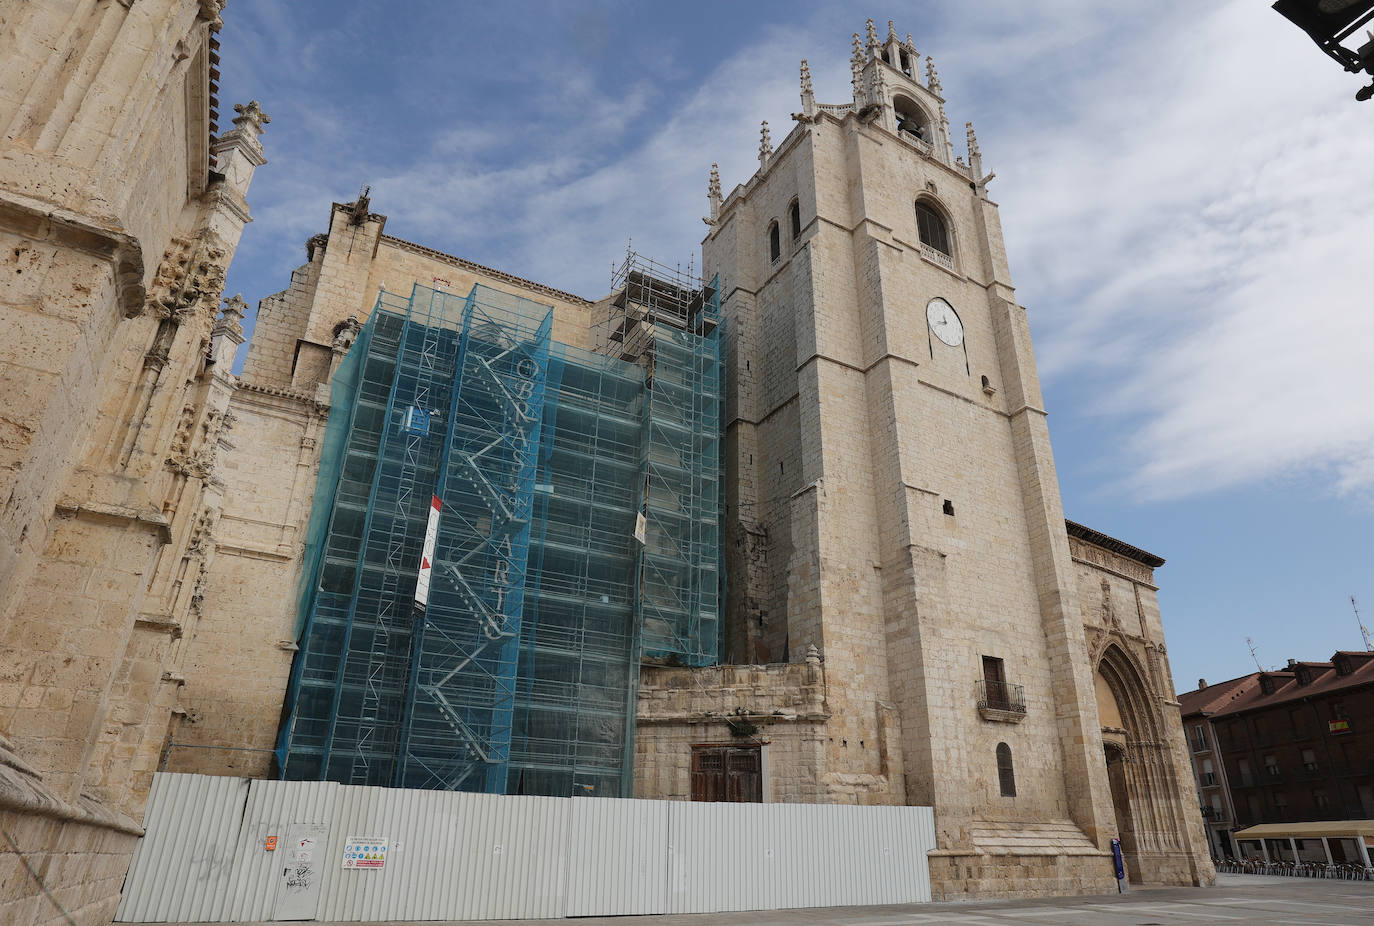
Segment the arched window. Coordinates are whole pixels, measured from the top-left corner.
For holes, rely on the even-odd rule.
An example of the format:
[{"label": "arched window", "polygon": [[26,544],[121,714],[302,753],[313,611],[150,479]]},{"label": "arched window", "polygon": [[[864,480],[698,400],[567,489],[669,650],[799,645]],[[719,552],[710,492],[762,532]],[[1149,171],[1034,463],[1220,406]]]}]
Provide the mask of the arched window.
[{"label": "arched window", "polygon": [[999,743],[996,749],[996,755],[1001,795],[1015,797],[1016,792],[1013,762],[1010,747],[1005,743]]},{"label": "arched window", "polygon": [[799,202],[794,198],[789,208],[791,235],[792,240],[796,240],[800,236],[801,230]]},{"label": "arched window", "polygon": [[770,225],[768,229],[770,261],[777,261],[780,256],[780,232],[778,223],[775,219]]},{"label": "arched window", "polygon": [[915,138],[928,145],[935,139],[931,120],[922,107],[908,97],[896,94],[892,101],[896,123],[899,132]]},{"label": "arched window", "polygon": [[941,215],[928,204],[918,201],[915,205],[917,223],[920,242],[952,258],[952,249],[947,225]]}]

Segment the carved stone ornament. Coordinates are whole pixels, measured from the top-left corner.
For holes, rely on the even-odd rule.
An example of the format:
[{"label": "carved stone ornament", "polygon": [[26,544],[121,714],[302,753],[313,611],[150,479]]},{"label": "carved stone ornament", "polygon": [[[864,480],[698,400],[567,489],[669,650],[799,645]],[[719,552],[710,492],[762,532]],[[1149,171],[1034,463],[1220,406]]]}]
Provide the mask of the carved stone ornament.
[{"label": "carved stone ornament", "polygon": [[236,336],[236,340],[241,342],[243,338],[243,329],[241,323],[247,312],[248,306],[241,294],[237,294],[225,300],[219,319],[215,327],[216,332],[222,330]]},{"label": "carved stone ornament", "polygon": [[189,402],[184,406],[171,443],[170,452],[173,458],[181,457],[189,451],[194,423],[196,417],[197,409],[195,405]]},{"label": "carved stone ornament", "polygon": [[199,0],[198,18],[202,20],[208,22],[212,30],[222,29],[223,23],[221,15],[225,5],[225,0]]},{"label": "carved stone ornament", "polygon": [[1117,629],[1121,629],[1121,623],[1115,611],[1111,596],[1110,583],[1104,578],[1100,584],[1102,594],[1101,605],[1102,620],[1104,625]]},{"label": "carved stone ornament", "polygon": [[709,215],[702,219],[709,226],[715,225],[718,221],[723,200],[718,164],[713,163],[708,178],[708,195]]},{"label": "carved stone ornament", "polygon": [[332,347],[333,351],[341,353],[347,351],[353,344],[361,328],[361,325],[355,315],[349,318],[335,326]]},{"label": "carved stone ornament", "polygon": [[200,240],[173,238],[147,291],[145,310],[161,319],[174,319],[180,324],[200,311],[209,318],[218,312],[225,280],[224,250]]},{"label": "carved stone ornament", "polygon": [[263,126],[271,123],[271,118],[262,110],[258,100],[251,100],[246,104],[234,104],[234,109],[237,114],[232,121],[237,131],[244,132],[251,132],[254,138],[262,134]]}]

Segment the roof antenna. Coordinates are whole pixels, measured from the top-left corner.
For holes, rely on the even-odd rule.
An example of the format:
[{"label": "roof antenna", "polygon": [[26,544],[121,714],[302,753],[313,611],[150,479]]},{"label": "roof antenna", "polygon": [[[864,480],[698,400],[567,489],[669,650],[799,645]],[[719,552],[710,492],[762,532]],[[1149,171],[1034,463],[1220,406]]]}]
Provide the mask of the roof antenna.
[{"label": "roof antenna", "polygon": [[1363,625],[1358,609],[1355,596],[1351,595],[1350,600],[1363,640],[1365,647],[1367,651],[1374,651],[1374,644],[1371,643],[1371,634],[1368,628]]},{"label": "roof antenna", "polygon": [[1247,636],[1246,641],[1251,655],[1259,671],[1261,672],[1265,671],[1258,659],[1256,653],[1256,649],[1251,638]]}]

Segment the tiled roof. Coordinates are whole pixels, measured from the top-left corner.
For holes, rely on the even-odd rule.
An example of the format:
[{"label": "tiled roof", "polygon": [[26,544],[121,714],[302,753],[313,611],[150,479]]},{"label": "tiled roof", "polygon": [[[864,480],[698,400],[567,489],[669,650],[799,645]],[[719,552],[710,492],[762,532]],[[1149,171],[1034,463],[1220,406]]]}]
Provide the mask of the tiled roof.
[{"label": "tiled roof", "polygon": [[1158,568],[1166,563],[1163,558],[1093,529],[1066,519],[1065,523],[1069,536],[1074,537],[1143,564],[1151,568]]},{"label": "tiled roof", "polygon": [[1250,690],[1258,690],[1259,671],[1247,675],[1181,694],[1179,698],[1181,712],[1184,717],[1194,714],[1213,714],[1227,707]]},{"label": "tiled roof", "polygon": [[[1374,684],[1374,659],[1366,659],[1348,675],[1338,675],[1332,662],[1311,662],[1295,663],[1294,668],[1304,666],[1313,670],[1313,680],[1307,685],[1298,685],[1295,672],[1287,670],[1263,673],[1275,680],[1276,688],[1272,694],[1265,694],[1257,683],[1224,707],[1215,710],[1215,716],[1227,716],[1258,708],[1290,702],[1303,698],[1333,694],[1347,689]],[[1348,653],[1353,656],[1369,654]]]}]

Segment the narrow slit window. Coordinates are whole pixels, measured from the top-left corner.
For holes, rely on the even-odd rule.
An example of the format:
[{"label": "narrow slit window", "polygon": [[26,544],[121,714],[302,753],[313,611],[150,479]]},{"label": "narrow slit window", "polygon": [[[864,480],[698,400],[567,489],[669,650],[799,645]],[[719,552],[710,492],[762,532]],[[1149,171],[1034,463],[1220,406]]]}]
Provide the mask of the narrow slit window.
[{"label": "narrow slit window", "polygon": [[769,237],[769,245],[770,261],[776,262],[780,256],[780,231],[777,221],[774,221],[770,224],[768,233]]},{"label": "narrow slit window", "polygon": [[1005,743],[999,743],[996,749],[996,755],[1001,796],[1016,796],[1015,780],[1012,756],[1010,747]]},{"label": "narrow slit window", "polygon": [[790,224],[791,230],[791,237],[794,241],[799,238],[801,231],[800,215],[799,204],[797,200],[793,200],[789,209]]}]

